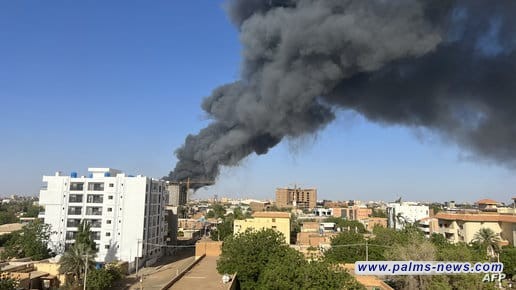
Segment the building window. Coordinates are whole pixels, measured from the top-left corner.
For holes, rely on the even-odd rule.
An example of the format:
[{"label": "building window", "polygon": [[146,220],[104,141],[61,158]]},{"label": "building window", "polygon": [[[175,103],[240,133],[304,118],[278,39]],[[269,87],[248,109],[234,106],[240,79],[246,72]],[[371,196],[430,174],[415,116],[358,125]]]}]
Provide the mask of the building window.
[{"label": "building window", "polygon": [[112,200],[113,198],[112,194],[111,196],[110,194],[108,197],[108,200]]},{"label": "building window", "polygon": [[112,236],[111,235],[111,233],[110,232],[106,232],[105,236],[108,237]]},{"label": "building window", "polygon": [[278,227],[276,226],[272,226],[272,229],[276,229]]},{"label": "building window", "polygon": [[109,245],[104,245],[106,246],[103,248],[108,249],[111,247]]},{"label": "building window", "polygon": [[87,203],[103,203],[103,197],[102,195],[98,195],[88,194],[87,197]]},{"label": "building window", "polygon": [[80,224],[81,220],[79,219],[67,219],[67,227],[76,227]]},{"label": "building window", "polygon": [[82,203],[83,197],[83,195],[81,194],[70,194],[69,197],[69,202],[72,203]]},{"label": "building window", "polygon": [[70,191],[83,191],[83,187],[84,183],[82,182],[72,182],[70,185]]},{"label": "building window", "polygon": [[82,211],[82,207],[69,207],[68,210],[68,214],[71,215],[81,215]]},{"label": "building window", "polygon": [[100,228],[101,226],[101,220],[99,219],[89,219],[85,221],[90,225],[91,228]]},{"label": "building window", "polygon": [[102,215],[102,207],[87,207],[86,210],[86,215]]},{"label": "building window", "polygon": [[114,187],[114,184],[113,183],[109,183],[109,187],[112,187],[110,188]]},{"label": "building window", "polygon": [[106,222],[107,224],[111,224],[113,222],[111,220],[107,220]]},{"label": "building window", "polygon": [[66,238],[67,240],[71,240],[75,239],[75,237],[77,233],[78,232],[72,231],[67,231],[66,234]]},{"label": "building window", "polygon": [[107,212],[112,212],[112,208],[107,208]]},{"label": "building window", "polygon": [[100,240],[100,232],[90,232],[90,238],[93,240]]},{"label": "building window", "polygon": [[272,218],[272,222],[276,222],[276,219],[274,218]]},{"label": "building window", "polygon": [[91,191],[104,191],[104,183],[88,183],[88,190]]}]

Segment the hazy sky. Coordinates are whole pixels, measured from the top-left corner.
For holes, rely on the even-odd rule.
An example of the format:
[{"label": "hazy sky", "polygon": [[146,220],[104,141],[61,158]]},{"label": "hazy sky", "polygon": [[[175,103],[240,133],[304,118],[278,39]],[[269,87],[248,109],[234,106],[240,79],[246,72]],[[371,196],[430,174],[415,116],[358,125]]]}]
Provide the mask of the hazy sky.
[{"label": "hazy sky", "polygon": [[[57,171],[86,173],[87,167],[113,167],[130,173],[159,177],[167,175],[176,162],[173,151],[182,144],[187,133],[195,133],[209,122],[200,108],[201,99],[219,85],[239,78],[240,52],[237,31],[229,22],[222,8],[222,1],[183,1],[0,1],[0,8],[0,150],[0,195],[38,193],[42,175],[50,175]],[[318,135],[284,142],[263,156],[251,156],[238,167],[224,169],[215,187],[199,190],[198,195],[204,197],[213,195],[239,197],[273,198],[275,187],[294,185],[318,187],[320,199],[393,200],[401,196],[404,200],[474,201],[487,196],[506,203],[515,195],[516,178],[514,171],[494,164],[475,160],[471,155],[427,132],[401,127],[387,127],[369,122],[351,112],[338,112],[338,119]]]}]

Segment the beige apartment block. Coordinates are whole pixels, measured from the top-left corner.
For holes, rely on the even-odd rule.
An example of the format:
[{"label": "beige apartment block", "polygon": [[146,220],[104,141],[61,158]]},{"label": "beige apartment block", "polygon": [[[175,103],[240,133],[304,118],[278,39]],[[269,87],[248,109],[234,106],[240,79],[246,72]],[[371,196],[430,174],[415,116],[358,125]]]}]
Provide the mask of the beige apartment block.
[{"label": "beige apartment block", "polygon": [[440,212],[434,217],[438,219],[439,229],[439,233],[443,234],[449,241],[454,243],[459,242],[469,243],[473,241],[476,233],[482,228],[489,228],[499,235],[502,241],[502,244],[516,246],[516,216],[503,214],[479,212],[473,213],[474,212],[454,213]]},{"label": "beige apartment block", "polygon": [[272,229],[282,233],[285,238],[285,241],[288,245],[290,242],[290,213],[284,212],[257,212],[253,214],[253,218],[242,220],[234,220],[234,233],[236,234],[245,232],[248,229],[256,230],[265,229]]},{"label": "beige apartment block", "polygon": [[332,211],[333,212],[333,216],[341,218],[344,218],[348,220],[363,220],[369,218],[372,214],[372,209],[362,206],[349,206],[351,207],[337,208],[333,208]]},{"label": "beige apartment block", "polygon": [[306,189],[298,188],[276,188],[276,206],[279,208],[285,208],[294,207],[300,209],[312,209],[316,207],[317,195],[317,188],[304,188]]},{"label": "beige apartment block", "polygon": [[375,226],[386,228],[387,226],[387,218],[375,217],[370,217],[368,218],[363,219],[359,220],[364,224],[366,230],[372,232]]}]

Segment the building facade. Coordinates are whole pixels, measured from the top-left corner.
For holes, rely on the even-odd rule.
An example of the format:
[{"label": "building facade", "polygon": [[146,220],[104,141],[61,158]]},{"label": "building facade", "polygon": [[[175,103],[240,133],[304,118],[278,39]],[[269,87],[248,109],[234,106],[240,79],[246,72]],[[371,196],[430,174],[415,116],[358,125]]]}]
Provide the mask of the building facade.
[{"label": "building facade", "polygon": [[458,213],[444,212],[440,212],[434,217],[438,220],[439,232],[443,235],[452,243],[462,242],[469,243],[473,241],[476,233],[478,233],[480,229],[485,228],[491,229],[494,233],[498,235],[503,245],[509,245],[516,246],[516,216],[511,214],[486,213],[482,212],[462,212]]},{"label": "building facade", "polygon": [[174,182],[167,182],[167,189],[169,193],[169,205],[172,206],[179,206],[186,205],[188,201],[188,195],[187,188],[185,185]]},{"label": "building facade", "polygon": [[333,208],[332,211],[334,217],[345,218],[343,219],[352,220],[362,220],[367,218],[371,216],[372,214],[372,209],[368,208],[365,206],[358,206],[353,206],[341,208]]},{"label": "building facade", "polygon": [[253,214],[253,218],[242,220],[234,220],[234,234],[236,234],[244,232],[248,229],[260,230],[261,229],[272,229],[282,233],[285,238],[286,243],[289,244],[290,242],[290,213],[284,212],[257,212]]},{"label": "building facade", "polygon": [[316,207],[317,197],[317,188],[308,188],[304,189],[300,188],[276,188],[276,206],[279,208],[285,208],[294,207],[300,209],[312,209]]},{"label": "building facade", "polygon": [[88,176],[77,176],[76,172],[66,176],[58,172],[53,176],[43,176],[44,184],[40,192],[40,205],[45,208],[39,217],[47,224],[51,226],[51,234],[49,247],[58,253],[63,253],[69,246],[73,244],[79,223],[84,220],[90,224],[91,236],[98,250],[96,258],[96,262],[109,262],[115,260],[128,261],[133,268],[137,255],[142,263],[156,259],[165,252],[160,245],[164,245],[168,231],[165,207],[168,202],[168,194],[165,182],[140,175],[136,176],[127,175],[118,170],[107,168],[88,168]]},{"label": "building facade", "polygon": [[405,224],[413,223],[429,216],[429,207],[426,205],[421,205],[417,203],[413,202],[400,202],[398,203],[392,203],[388,204],[387,208],[388,222],[388,226],[395,229],[400,230],[404,228]]}]

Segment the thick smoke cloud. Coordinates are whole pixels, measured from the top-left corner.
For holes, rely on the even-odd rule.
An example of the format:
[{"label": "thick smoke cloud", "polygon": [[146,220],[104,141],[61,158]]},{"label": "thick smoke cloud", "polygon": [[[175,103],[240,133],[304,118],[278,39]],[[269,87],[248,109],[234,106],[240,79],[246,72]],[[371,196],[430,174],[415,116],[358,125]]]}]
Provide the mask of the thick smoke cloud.
[{"label": "thick smoke cloud", "polygon": [[322,129],[335,118],[334,111],[341,109],[351,109],[376,122],[427,128],[438,132],[479,156],[511,165],[516,163],[516,81],[516,42],[516,1],[426,1],[404,0],[397,1],[293,0],[235,0],[227,2],[227,11],[234,24],[238,26],[243,47],[242,80],[217,88],[201,105],[213,122],[196,135],[189,135],[183,146],[176,151],[179,161],[169,177],[175,180],[189,177],[197,179],[213,179],[217,177],[220,167],[236,165],[251,153],[264,154],[284,138],[311,134]]}]

